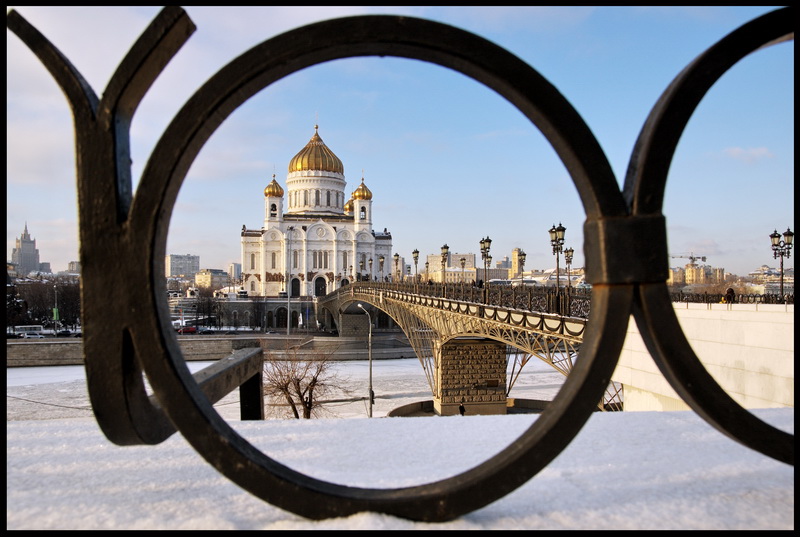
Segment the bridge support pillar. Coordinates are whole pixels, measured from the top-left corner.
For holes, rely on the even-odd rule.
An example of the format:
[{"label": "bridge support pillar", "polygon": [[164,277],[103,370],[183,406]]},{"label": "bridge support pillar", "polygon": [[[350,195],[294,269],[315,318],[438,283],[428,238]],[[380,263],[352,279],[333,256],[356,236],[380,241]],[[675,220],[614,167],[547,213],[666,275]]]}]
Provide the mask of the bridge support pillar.
[{"label": "bridge support pillar", "polygon": [[459,406],[463,403],[466,415],[488,414],[506,414],[506,344],[488,339],[464,338],[447,341],[441,348],[438,375],[439,393],[434,396],[434,411],[443,416],[459,414]]}]

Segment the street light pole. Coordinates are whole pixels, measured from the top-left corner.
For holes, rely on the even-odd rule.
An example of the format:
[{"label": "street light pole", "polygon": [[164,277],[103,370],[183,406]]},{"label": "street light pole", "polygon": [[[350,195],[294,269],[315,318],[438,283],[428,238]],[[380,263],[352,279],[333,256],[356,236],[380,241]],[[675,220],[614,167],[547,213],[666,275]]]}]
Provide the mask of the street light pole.
[{"label": "street light pole", "polygon": [[484,261],[484,302],[488,302],[488,268],[491,261],[491,257],[489,254],[492,240],[488,237],[481,239],[480,243],[480,247],[483,263]]},{"label": "street light pole", "polygon": [[518,256],[520,271],[520,276],[521,284],[524,284],[524,266],[526,258],[526,253],[520,249],[520,254],[519,252]]},{"label": "street light pole", "polygon": [[462,269],[461,290],[463,296],[464,283],[465,279],[465,274],[464,272],[466,260],[463,256],[460,260],[460,264]]},{"label": "street light pole", "polygon": [[567,291],[570,292],[571,278],[571,271],[570,269],[573,257],[574,252],[573,248],[569,247],[571,248],[564,250],[565,262],[567,269]]},{"label": "street light pole", "polygon": [[549,231],[552,247],[553,245],[553,253],[556,257],[557,293],[560,291],[559,266],[559,254],[563,252],[564,236],[566,229],[560,222],[558,228],[554,225]]},{"label": "street light pole", "polygon": [[781,240],[781,235],[775,230],[770,236],[774,258],[780,258],[780,292],[781,300],[783,303],[784,297],[784,266],[783,257],[790,257],[790,254],[793,243],[793,237],[794,235],[788,227],[787,231],[783,233],[783,240]]},{"label": "street light pole", "polygon": [[396,283],[399,283],[400,279],[399,268],[399,257],[400,257],[398,253],[395,253],[393,257],[395,265],[395,273]]},{"label": "street light pole", "polygon": [[57,286],[55,283],[54,286],[55,306],[53,311],[54,315],[53,314],[54,322],[54,334],[57,334],[58,330],[59,313],[58,309],[57,292]]},{"label": "street light pole", "polygon": [[368,261],[369,266],[369,270],[368,281],[372,281],[374,280],[373,273],[373,259],[371,256]]},{"label": "street light pole", "polygon": [[415,276],[414,280],[415,284],[415,292],[418,284],[418,266],[419,252],[416,248],[412,252],[412,257],[414,262],[415,268]]},{"label": "street light pole", "polygon": [[369,327],[368,346],[369,370],[369,417],[373,418],[373,413],[374,395],[372,383],[372,327],[371,316],[360,302],[356,305],[365,312],[364,313],[368,316]]},{"label": "street light pole", "polygon": [[441,249],[441,255],[442,277],[443,295],[446,299],[446,269],[447,259],[449,252],[449,246],[446,244],[444,244]]},{"label": "street light pole", "polygon": [[287,296],[287,336],[290,336],[291,324],[291,309],[290,305],[291,291],[291,238],[294,228],[292,225],[287,228],[287,282],[286,286]]},{"label": "street light pole", "polygon": [[384,268],[385,256],[381,255],[380,257],[379,255],[379,262],[380,276],[382,282],[383,280],[383,274]]}]

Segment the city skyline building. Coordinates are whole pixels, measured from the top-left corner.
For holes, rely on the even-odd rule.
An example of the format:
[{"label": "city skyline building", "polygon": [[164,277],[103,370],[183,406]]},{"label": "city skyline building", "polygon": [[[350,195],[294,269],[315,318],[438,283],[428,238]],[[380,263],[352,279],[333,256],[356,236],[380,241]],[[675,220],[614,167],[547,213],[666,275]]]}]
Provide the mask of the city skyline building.
[{"label": "city skyline building", "polygon": [[34,272],[51,273],[51,268],[49,263],[44,263],[40,262],[40,256],[38,248],[36,246],[36,240],[30,236],[26,221],[24,229],[20,237],[16,239],[16,244],[12,251],[12,256],[11,261],[16,267],[16,272],[19,277],[25,277]]},{"label": "city skyline building", "polygon": [[165,276],[168,278],[182,276],[186,278],[194,278],[194,276],[200,269],[200,259],[199,255],[185,254],[170,254],[165,257]]},{"label": "city skyline building", "polygon": [[291,291],[290,296],[322,296],[352,281],[364,279],[377,280],[380,276],[380,259],[383,258],[384,276],[392,270],[392,236],[385,227],[382,233],[373,230],[373,194],[367,186],[362,172],[361,182],[349,197],[345,195],[346,182],[343,163],[323,141],[318,132],[319,126],[315,124],[312,139],[289,161],[285,195],[274,175],[264,190],[265,213],[261,228],[249,229],[244,224],[241,231],[242,285],[248,296],[275,296]]}]

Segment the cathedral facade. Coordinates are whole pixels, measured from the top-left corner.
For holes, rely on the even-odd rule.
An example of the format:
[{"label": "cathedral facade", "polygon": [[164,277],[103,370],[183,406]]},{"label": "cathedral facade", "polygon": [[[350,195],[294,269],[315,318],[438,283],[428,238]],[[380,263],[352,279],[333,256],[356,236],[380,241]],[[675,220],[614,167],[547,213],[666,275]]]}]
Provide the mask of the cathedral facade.
[{"label": "cathedral facade", "polygon": [[361,183],[349,196],[345,194],[347,185],[342,162],[323,142],[315,125],[315,131],[308,144],[289,161],[285,192],[274,177],[264,190],[264,219],[261,228],[250,229],[243,225],[241,233],[242,286],[249,297],[305,296],[321,296],[353,281],[385,279],[390,274],[392,238],[388,231],[378,232],[373,231],[373,195],[361,177]]}]

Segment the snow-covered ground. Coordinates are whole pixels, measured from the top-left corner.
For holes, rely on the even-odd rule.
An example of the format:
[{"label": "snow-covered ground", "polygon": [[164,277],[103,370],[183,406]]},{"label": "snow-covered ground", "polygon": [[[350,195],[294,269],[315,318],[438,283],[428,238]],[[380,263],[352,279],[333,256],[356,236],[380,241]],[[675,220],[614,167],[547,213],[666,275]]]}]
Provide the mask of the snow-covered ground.
[{"label": "snow-covered ground", "polygon": [[[119,447],[106,440],[91,415],[82,367],[7,368],[7,529],[624,529],[794,529],[794,468],[753,452],[722,435],[692,412],[595,413],[564,453],[523,486],[494,503],[451,522],[439,524],[418,523],[380,514],[363,513],[340,519],[311,521],[274,507],[238,488],[204,461],[178,433],[158,446]],[[388,488],[424,483],[451,476],[473,467],[512,443],[538,417],[534,415],[379,418],[398,406],[431,398],[421,366],[415,359],[373,361],[374,419],[367,419],[366,401],[332,404],[324,418],[312,420],[271,419],[263,422],[239,422],[236,395],[224,398],[215,408],[242,436],[272,458],[315,478],[354,486]],[[517,398],[552,399],[561,384],[561,376],[544,365],[530,364],[510,395]],[[367,391],[368,361],[337,363],[338,370],[356,396]],[[754,410],[755,414],[782,429],[794,433],[794,408]],[[205,365],[192,362],[191,370]]]}]

